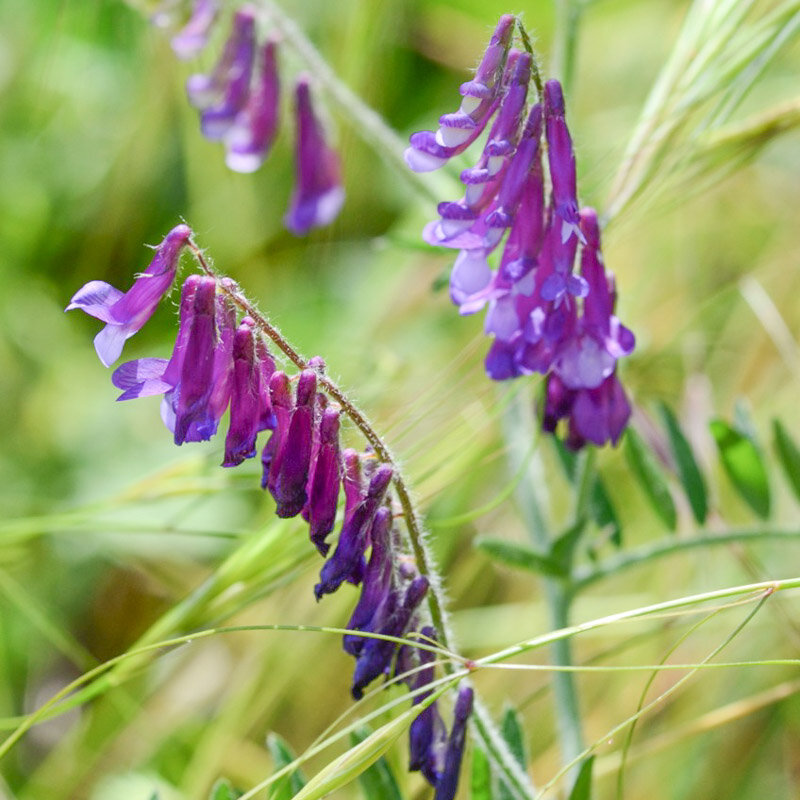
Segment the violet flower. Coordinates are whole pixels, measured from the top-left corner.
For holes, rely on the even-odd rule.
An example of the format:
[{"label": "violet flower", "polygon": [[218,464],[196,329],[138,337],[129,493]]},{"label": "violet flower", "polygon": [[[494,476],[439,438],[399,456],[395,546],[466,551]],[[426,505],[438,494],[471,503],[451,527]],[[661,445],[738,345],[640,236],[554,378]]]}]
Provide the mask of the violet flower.
[{"label": "violet flower", "polygon": [[277,132],[279,115],[280,89],[276,57],[277,39],[270,39],[261,48],[261,57],[255,84],[250,93],[246,105],[237,115],[225,138],[227,150],[226,163],[229,168],[238,172],[247,173],[255,171],[264,161],[271,147]]},{"label": "violet flower", "polygon": [[188,441],[206,441],[214,435],[230,398],[233,332],[235,313],[227,298],[215,293],[216,285],[214,279],[191,274],[182,287],[179,330],[172,356],[169,360],[158,358],[143,358],[121,364],[112,375],[113,384],[124,391],[117,399],[121,401],[162,393],[162,418],[167,428],[174,433],[176,445]]},{"label": "violet flower", "polygon": [[[372,547],[370,558],[364,574],[360,596],[346,627],[352,631],[375,632],[381,609],[385,606],[392,588],[392,558],[390,536],[392,524],[392,511],[386,507],[381,507],[376,512],[370,532],[370,539]],[[358,656],[363,648],[365,638],[356,634],[345,634],[343,638],[343,649],[351,655]]]},{"label": "violet flower", "polygon": [[302,235],[312,228],[329,224],[338,215],[344,200],[344,191],[341,182],[341,173],[338,155],[327,143],[321,124],[313,111],[309,80],[305,76],[297,80],[295,101],[296,131],[295,157],[296,161],[296,181],[290,202],[290,208],[285,218],[285,224],[295,235]]},{"label": "violet flower", "polygon": [[459,690],[455,704],[453,725],[447,742],[442,773],[437,782],[434,800],[453,800],[457,789],[466,736],[466,725],[473,708],[473,691],[470,687],[462,686]]},{"label": "violet flower", "polygon": [[438,131],[423,131],[413,134],[404,156],[409,167],[416,172],[432,171],[442,166],[451,158],[464,150],[481,134],[497,106],[501,78],[516,20],[513,15],[504,15],[500,19],[473,79],[463,84],[459,89],[463,99],[459,111],[441,116]]},{"label": "violet flower", "polygon": [[[363,695],[363,689],[377,677],[388,670],[397,644],[391,640],[370,638],[365,641],[357,659],[351,690],[354,699],[359,700]],[[426,594],[429,586],[426,576],[416,576],[408,586],[401,602],[383,624],[374,632],[389,636],[398,637],[403,635],[408,628],[412,616]]]},{"label": "violet flower", "polygon": [[243,5],[234,16],[231,31],[226,41],[222,52],[211,74],[194,74],[187,79],[186,90],[190,103],[204,114],[209,111],[208,117],[204,119],[204,133],[218,139],[219,130],[213,124],[216,119],[220,120],[220,128],[226,128],[226,121],[231,120],[243,106],[247,98],[252,70],[255,44],[255,27],[256,11],[251,5]]},{"label": "violet flower", "polygon": [[269,382],[269,400],[274,418],[274,425],[272,433],[262,451],[262,488],[269,490],[274,498],[277,478],[285,452],[285,444],[294,405],[289,378],[283,371],[275,371],[271,376]]},{"label": "violet flower", "polygon": [[274,363],[261,341],[257,345],[253,322],[249,317],[244,317],[233,337],[230,421],[225,444],[225,455],[222,467],[233,467],[256,455],[256,436],[263,427],[265,413],[270,408],[266,370],[274,369]]},{"label": "violet flower", "polygon": [[551,80],[545,84],[545,103],[546,135],[548,146],[548,154],[553,193],[554,211],[561,221],[561,237],[563,242],[573,234],[583,239],[579,226],[575,157],[570,136],[565,119],[565,109],[562,89],[559,81]]},{"label": "violet flower", "polygon": [[219,10],[218,0],[194,0],[191,16],[183,28],[174,35],[171,40],[171,46],[176,55],[183,60],[187,60],[195,56],[207,45],[210,32]]},{"label": "violet flower", "polygon": [[269,487],[276,502],[276,514],[285,519],[299,514],[307,500],[306,486],[308,478],[312,448],[317,377],[315,371],[306,369],[299,376],[295,402],[282,448],[283,452],[279,460],[274,479]]},{"label": "violet flower", "polygon": [[346,580],[360,570],[364,553],[368,545],[368,535],[376,512],[383,499],[392,477],[393,472],[391,467],[382,463],[375,471],[371,479],[365,496],[352,511],[349,518],[346,514],[335,552],[324,564],[320,574],[320,581],[313,590],[318,601],[324,594],[332,593]]},{"label": "violet flower", "polygon": [[319,426],[319,444],[316,455],[312,462],[312,469],[308,483],[308,503],[302,514],[309,524],[309,537],[323,556],[327,555],[330,545],[325,542],[326,537],[333,531],[336,515],[341,475],[341,456],[339,446],[339,411],[333,408],[326,408],[322,414]]},{"label": "violet flower", "polygon": [[172,229],[156,249],[155,256],[146,270],[137,277],[132,287],[125,293],[105,282],[96,280],[88,282],[73,296],[66,310],[78,308],[106,323],[105,327],[96,336],[94,342],[97,353],[102,363],[107,367],[114,363],[121,354],[125,341],[138,331],[149,319],[160,301],[169,290],[176,275],[180,253],[193,233],[187,225],[181,224]]}]

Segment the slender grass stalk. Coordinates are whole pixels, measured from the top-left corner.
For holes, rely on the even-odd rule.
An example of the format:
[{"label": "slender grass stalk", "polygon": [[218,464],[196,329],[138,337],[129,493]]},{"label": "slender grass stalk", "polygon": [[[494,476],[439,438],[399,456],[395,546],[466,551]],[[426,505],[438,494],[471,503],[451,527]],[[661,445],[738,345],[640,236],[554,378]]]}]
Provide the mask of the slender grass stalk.
[{"label": "slender grass stalk", "polygon": [[760,528],[734,529],[717,533],[696,534],[685,538],[677,538],[673,536],[654,541],[603,560],[597,564],[577,570],[574,577],[573,589],[577,593],[598,581],[646,563],[690,550],[734,543],[757,543],[767,540],[786,542],[800,542],[800,530]]}]

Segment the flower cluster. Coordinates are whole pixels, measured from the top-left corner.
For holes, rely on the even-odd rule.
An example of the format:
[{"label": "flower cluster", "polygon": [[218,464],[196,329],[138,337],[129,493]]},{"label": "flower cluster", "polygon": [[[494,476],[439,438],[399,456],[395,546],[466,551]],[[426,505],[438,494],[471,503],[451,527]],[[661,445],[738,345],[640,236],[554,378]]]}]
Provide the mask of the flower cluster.
[{"label": "flower cluster", "polygon": [[[266,158],[278,131],[281,90],[278,67],[278,37],[270,36],[260,43],[258,32],[258,10],[252,4],[242,4],[233,15],[230,31],[214,67],[209,74],[194,74],[187,79],[186,88],[189,101],[199,112],[202,133],[207,139],[224,142],[228,168],[246,173],[257,170]],[[314,109],[308,76],[301,75],[296,78],[294,93],[296,182],[284,224],[298,236],[313,228],[331,223],[338,214],[344,201],[339,158],[327,141],[322,124]],[[219,16],[219,0],[194,0],[188,21],[171,37],[173,51],[182,59],[192,58],[204,50]]]},{"label": "flower cluster", "polygon": [[[372,452],[340,447],[340,407],[325,394],[324,361],[311,358],[295,378],[278,369],[257,321],[247,314],[237,321],[240,295],[234,281],[207,273],[189,275],[182,285],[177,336],[170,358],[142,358],[124,363],[113,372],[112,381],[122,392],[119,401],[161,394],[161,416],[177,444],[208,440],[215,435],[224,412],[230,410],[222,467],[234,467],[259,454],[258,435],[265,430],[269,436],[261,448],[262,486],[273,496],[279,518],[302,516],[308,525],[310,540],[325,559],[314,591],[317,599],[338,589],[345,581],[362,588],[343,641],[344,651],[356,658],[351,693],[357,701],[374,680],[391,674],[417,691],[434,680],[430,651],[360,634],[402,637],[421,630],[424,638],[434,641],[437,633],[425,624],[422,602],[429,589],[428,579],[420,574],[395,521],[396,513],[391,493],[393,466],[379,462]],[[181,251],[187,246],[197,253],[189,226],[178,225],[164,238],[149,266],[125,293],[101,281],[90,281],[75,294],[66,310],[79,308],[107,324],[94,340],[102,364],[109,366],[120,357],[125,341],[146,323],[176,278]],[[463,750],[465,725],[471,709],[471,690],[463,689],[456,703],[454,720],[449,736],[434,702],[418,715],[410,730],[411,770],[420,770],[437,791],[438,800],[453,798]],[[332,553],[328,539],[336,527],[340,490],[345,499],[337,543]],[[417,704],[430,695],[430,689],[414,696]]]},{"label": "flower cluster", "polygon": [[[576,450],[588,442],[598,445],[618,442],[630,415],[630,406],[616,374],[616,360],[633,352],[635,336],[613,315],[616,298],[613,276],[604,269],[596,211],[578,208],[575,155],[567,125],[561,84],[553,79],[544,84],[540,102],[527,106],[533,65],[531,55],[512,47],[515,17],[502,16],[472,80],[462,85],[460,110],[440,117],[438,130],[414,133],[405,155],[408,166],[419,172],[437,169],[472,144],[488,126],[489,131],[477,163],[460,174],[466,191],[459,201],[439,203],[439,219],[426,226],[422,237],[430,244],[459,250],[450,277],[450,296],[463,315],[486,309],[485,332],[494,339],[485,360],[487,375],[498,381],[538,372],[547,376],[543,427],[552,433],[560,419],[568,419],[567,445]],[[580,273],[573,269],[580,246]],[[546,170],[542,151],[546,145]]]}]

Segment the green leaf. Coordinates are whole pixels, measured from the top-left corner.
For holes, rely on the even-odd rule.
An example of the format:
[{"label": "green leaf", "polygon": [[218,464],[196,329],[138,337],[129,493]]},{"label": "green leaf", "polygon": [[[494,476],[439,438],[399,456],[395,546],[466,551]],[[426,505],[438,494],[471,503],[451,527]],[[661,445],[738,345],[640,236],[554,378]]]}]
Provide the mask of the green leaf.
[{"label": "green leaf", "polygon": [[484,751],[477,744],[473,747],[472,754],[471,793],[471,800],[493,800],[491,772],[489,761]]},{"label": "green leaf", "polygon": [[550,554],[553,560],[562,569],[563,573],[568,575],[571,569],[574,550],[583,533],[587,521],[583,518],[568,528],[562,533],[552,542]]},{"label": "green leaf", "polygon": [[625,435],[625,452],[630,467],[655,511],[669,529],[675,531],[677,518],[675,507],[665,479],[659,466],[636,431],[629,427]]},{"label": "green leaf", "polygon": [[707,491],[703,477],[694,456],[692,449],[683,432],[674,413],[666,404],[662,403],[659,408],[669,439],[672,452],[675,459],[679,478],[688,498],[695,520],[702,525],[705,521],[708,512]]},{"label": "green leaf", "polygon": [[800,451],[779,420],[775,419],[773,423],[774,441],[776,452],[789,481],[790,485],[796,496],[800,499]]},{"label": "green leaf", "polygon": [[209,800],[237,800],[241,795],[241,793],[234,789],[232,785],[228,780],[223,778],[218,780],[214,785],[209,796]]},{"label": "green leaf", "polygon": [[583,761],[569,796],[568,800],[590,800],[591,796],[591,787],[592,771],[594,756],[591,756]]},{"label": "green leaf", "polygon": [[552,558],[537,552],[528,546],[500,539],[489,537],[480,537],[475,542],[475,546],[494,560],[506,565],[519,568],[553,577],[566,577],[566,573],[561,565]]},{"label": "green leaf", "polygon": [[526,751],[524,740],[524,734],[518,713],[513,707],[509,706],[504,712],[501,724],[501,734],[503,738],[508,746],[511,753],[524,770],[527,764]]},{"label": "green leaf", "polygon": [[710,422],[710,430],[716,442],[724,469],[739,494],[762,519],[768,517],[770,509],[770,494],[767,473],[759,449],[751,439],[722,420],[717,419]]},{"label": "green leaf", "polygon": [[[306,782],[300,770],[295,770],[275,782],[270,794],[270,800],[288,800],[298,793],[304,786]],[[267,746],[272,757],[277,771],[292,763],[295,759],[295,755],[285,740],[273,731],[267,738]]]},{"label": "green leaf", "polygon": [[622,546],[622,528],[613,505],[602,480],[597,476],[594,482],[589,500],[589,512],[596,525],[601,529],[610,528],[609,537],[610,541],[617,547]]},{"label": "green leaf", "polygon": [[[402,800],[402,795],[385,757],[381,757],[357,777],[366,800]],[[363,727],[351,734],[351,741],[353,745],[361,744],[372,732],[368,727]]]}]

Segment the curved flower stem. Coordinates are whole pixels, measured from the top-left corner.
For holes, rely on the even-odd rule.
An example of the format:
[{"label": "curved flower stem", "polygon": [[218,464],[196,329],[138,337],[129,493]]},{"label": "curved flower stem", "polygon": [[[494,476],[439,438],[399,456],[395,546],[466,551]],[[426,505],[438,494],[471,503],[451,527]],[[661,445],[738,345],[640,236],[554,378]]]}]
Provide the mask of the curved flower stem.
[{"label": "curved flower stem", "polygon": [[572,590],[576,593],[598,581],[642,564],[691,549],[707,547],[738,542],[760,542],[768,539],[800,542],[800,530],[756,529],[737,529],[716,533],[711,533],[678,539],[671,537],[656,541],[603,560],[599,564],[576,571]]},{"label": "curved flower stem", "polygon": [[[453,651],[453,636],[446,610],[441,582],[425,539],[426,533],[418,510],[396,460],[388,447],[361,410],[353,404],[340,387],[328,377],[318,372],[318,382],[343,411],[373,448],[378,460],[393,467],[393,485],[402,510],[415,560],[420,573],[428,578],[430,586],[427,597],[432,622],[439,635],[439,642],[444,649]],[[242,292],[232,280],[223,278],[209,264],[202,251],[193,240],[189,240],[188,246],[203,271],[217,281],[221,291],[246,314],[251,317],[258,328],[267,335],[292,363],[300,370],[308,368],[308,360],[297,351]],[[519,767],[494,726],[488,713],[480,703],[476,703],[473,712],[475,726],[484,745],[518,800],[531,800],[534,790],[529,779]],[[454,664],[445,665],[445,671],[451,673],[457,669]]]},{"label": "curved flower stem", "polygon": [[407,144],[381,117],[345,84],[341,81],[322,56],[289,15],[271,0],[257,0],[257,5],[265,11],[271,21],[275,24],[291,47],[298,53],[316,82],[324,87],[352,122],[355,132],[403,176],[416,193],[435,203],[439,203],[440,195],[426,178],[410,170],[402,157]]}]

